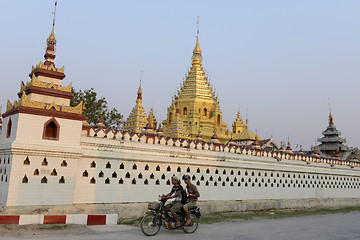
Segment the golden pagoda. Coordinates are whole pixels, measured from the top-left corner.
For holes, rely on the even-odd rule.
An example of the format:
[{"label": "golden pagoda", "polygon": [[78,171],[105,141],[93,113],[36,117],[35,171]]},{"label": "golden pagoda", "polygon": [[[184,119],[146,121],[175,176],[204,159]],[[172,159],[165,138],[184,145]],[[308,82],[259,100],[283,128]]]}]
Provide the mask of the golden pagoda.
[{"label": "golden pagoda", "polygon": [[[170,106],[167,110],[167,118],[163,121],[164,133],[169,132],[168,129],[177,116],[180,119],[186,127],[189,134],[190,139],[195,139],[200,129],[204,141],[209,141],[215,130],[221,142],[225,142],[231,137],[226,132],[227,124],[222,121],[222,113],[220,109],[220,104],[218,98],[213,90],[202,66],[202,52],[199,43],[199,28],[197,31],[196,44],[193,53],[191,66],[182,85],[175,95]],[[174,107],[178,105],[178,110]]]},{"label": "golden pagoda", "polygon": [[178,108],[178,104],[176,107],[175,116],[173,120],[171,122],[167,127],[164,133],[167,137],[176,138],[189,139],[189,134],[187,128],[184,124],[183,120],[182,120],[179,107]]},{"label": "golden pagoda", "polygon": [[148,123],[150,123],[153,129],[156,130],[157,128],[157,121],[155,117],[153,112],[153,108],[151,108],[149,115],[147,119]]},{"label": "golden pagoda", "polygon": [[129,116],[124,124],[123,123],[122,130],[125,131],[139,133],[141,133],[144,129],[148,122],[147,117],[147,113],[146,115],[145,110],[142,105],[142,96],[141,81],[139,87],[137,94],[136,104],[132,110]]},{"label": "golden pagoda", "polygon": [[240,115],[240,111],[239,112],[238,110],[237,117],[232,125],[233,130],[232,133],[236,134],[241,133],[244,129],[244,125],[242,119]]},{"label": "golden pagoda", "polygon": [[256,134],[249,129],[248,122],[248,118],[246,118],[246,122],[245,129],[239,133],[236,134],[233,138],[234,141],[238,143],[243,143],[248,144],[248,143],[260,140],[264,140],[261,138]]}]

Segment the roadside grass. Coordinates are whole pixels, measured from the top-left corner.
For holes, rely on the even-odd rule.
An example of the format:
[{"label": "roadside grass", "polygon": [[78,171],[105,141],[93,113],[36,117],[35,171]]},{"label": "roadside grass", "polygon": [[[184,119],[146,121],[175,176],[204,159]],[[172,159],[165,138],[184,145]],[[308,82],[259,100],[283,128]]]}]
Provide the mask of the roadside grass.
[{"label": "roadside grass", "polygon": [[360,206],[353,207],[330,209],[277,209],[258,211],[236,212],[231,212],[219,213],[208,215],[203,216],[199,219],[201,223],[210,223],[230,221],[237,220],[251,220],[257,218],[275,219],[280,218],[295,217],[315,215],[321,215],[341,213],[346,213],[354,211],[360,211]]},{"label": "roadside grass", "polygon": [[[355,206],[357,207],[352,207],[328,209],[275,209],[256,211],[234,212],[229,212],[217,213],[206,215],[202,215],[199,222],[208,224],[212,223],[221,222],[241,220],[245,221],[254,219],[258,218],[275,219],[280,218],[295,217],[315,215],[321,215],[341,213],[346,213],[356,211],[360,211],[360,206]],[[117,224],[135,225],[139,225],[142,217],[139,218],[126,220],[119,220]]]},{"label": "roadside grass", "polygon": [[37,229],[42,230],[63,230],[69,228],[69,225],[65,224],[56,224],[52,225],[45,225],[39,226],[39,228]]},{"label": "roadside grass", "polygon": [[139,224],[143,217],[138,217],[140,218],[125,220],[118,220],[118,224],[132,225],[136,225]]}]

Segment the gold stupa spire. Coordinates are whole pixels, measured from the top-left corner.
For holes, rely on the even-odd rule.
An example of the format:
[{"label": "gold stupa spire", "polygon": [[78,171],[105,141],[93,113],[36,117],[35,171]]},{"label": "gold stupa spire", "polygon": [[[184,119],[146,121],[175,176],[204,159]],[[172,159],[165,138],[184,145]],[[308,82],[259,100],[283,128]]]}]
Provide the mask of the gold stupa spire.
[{"label": "gold stupa spire", "polygon": [[139,88],[137,92],[137,95],[136,104],[129,115],[128,119],[127,119],[123,125],[122,130],[125,131],[133,132],[137,133],[141,133],[147,124],[148,122],[147,118],[148,118],[142,105],[142,96],[141,83],[141,79],[140,81]]},{"label": "gold stupa spire", "polygon": [[197,25],[197,31],[196,44],[193,51],[192,62],[192,66],[201,66],[202,64],[202,52],[199,43],[199,18],[198,16]]},{"label": "gold stupa spire", "polygon": [[233,131],[232,132],[236,134],[241,132],[242,130],[243,132],[244,126],[244,125],[240,115],[240,110],[238,110],[237,116],[233,124],[232,123],[232,127]]},{"label": "gold stupa spire", "polygon": [[55,22],[55,18],[57,3],[57,1],[55,1],[54,13],[53,11],[52,14],[54,15],[53,18],[52,30],[48,38],[47,39],[47,45],[46,52],[44,56],[45,60],[44,64],[47,66],[51,66],[51,65],[55,67],[54,61],[55,57],[55,50],[56,40],[54,32]]},{"label": "gold stupa spire", "polygon": [[148,123],[150,123],[154,130],[158,129],[157,128],[157,121],[154,115],[153,111],[153,107],[151,107],[151,109],[147,119]]},{"label": "gold stupa spire", "polygon": [[197,25],[197,36],[196,43],[195,47],[193,51],[194,54],[200,54],[201,56],[202,52],[200,48],[199,41],[199,18],[198,16]]},{"label": "gold stupa spire", "polygon": [[142,70],[141,73],[139,87],[137,93],[137,98],[136,103],[139,104],[137,103],[142,103],[142,90],[141,86],[142,76]]},{"label": "gold stupa spire", "polygon": [[54,34],[55,20],[56,13],[57,1],[55,1],[54,13],[53,11],[52,14],[54,15],[53,18],[52,30],[51,33],[47,39],[48,44],[50,43],[48,42],[53,42],[55,46],[56,44],[56,39]]},{"label": "gold stupa spire", "polygon": [[329,113],[329,125],[333,125],[333,117],[331,113],[331,110]]},{"label": "gold stupa spire", "polygon": [[[168,109],[167,119],[163,121],[164,127],[164,133],[174,133],[178,131],[182,132],[186,135],[180,128],[185,127],[188,134],[191,139],[196,139],[199,130],[201,127],[204,141],[209,141],[212,137],[214,128],[216,128],[219,139],[226,143],[229,137],[225,133],[227,124],[222,121],[222,114],[218,100],[208,80],[208,76],[202,66],[202,53],[199,42],[199,21],[197,18],[197,29],[196,42],[191,59],[191,67],[186,71],[185,78],[181,86],[175,93],[170,106]],[[177,121],[177,119],[182,120],[176,125],[172,124]],[[180,129],[175,131],[174,127],[178,127]]]}]

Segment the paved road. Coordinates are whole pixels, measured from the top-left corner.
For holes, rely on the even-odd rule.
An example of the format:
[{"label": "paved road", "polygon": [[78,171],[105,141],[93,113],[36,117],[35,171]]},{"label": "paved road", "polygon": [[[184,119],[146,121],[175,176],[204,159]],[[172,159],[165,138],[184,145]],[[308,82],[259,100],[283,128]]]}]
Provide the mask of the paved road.
[{"label": "paved road", "polygon": [[96,232],[92,234],[72,235],[56,235],[25,236],[11,237],[0,236],[0,239],[36,239],[40,240],[44,239],[55,240],[65,239],[80,240],[91,240],[95,239],[108,240],[122,239],[131,240],[153,239],[166,240],[172,239],[221,240],[281,240],[360,240],[360,212],[350,212],[352,213],[323,215],[274,219],[259,219],[244,221],[238,221],[210,224],[201,224],[197,232],[193,234],[185,234],[181,231],[170,231],[162,229],[155,237],[147,237],[143,235],[139,227],[119,225],[120,226],[92,226],[91,229]]}]

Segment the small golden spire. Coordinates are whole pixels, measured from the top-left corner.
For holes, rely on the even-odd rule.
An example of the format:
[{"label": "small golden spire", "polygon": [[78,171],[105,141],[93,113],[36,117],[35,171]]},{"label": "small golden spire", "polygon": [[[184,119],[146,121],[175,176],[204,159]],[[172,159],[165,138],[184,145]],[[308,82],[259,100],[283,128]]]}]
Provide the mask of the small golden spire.
[{"label": "small golden spire", "polygon": [[139,104],[137,103],[142,103],[142,91],[141,84],[142,76],[142,72],[141,70],[140,82],[139,87],[137,92],[137,96],[136,103]]},{"label": "small golden spire", "polygon": [[142,94],[141,84],[142,80],[142,69],[141,71],[140,80],[139,89],[138,87],[138,92],[136,93],[140,94],[138,93]]},{"label": "small golden spire", "polygon": [[53,18],[52,30],[51,33],[47,39],[48,44],[49,43],[53,43],[55,46],[56,42],[56,39],[54,34],[55,20],[56,13],[57,1],[55,1],[54,13],[53,11],[52,14],[54,15]]},{"label": "small golden spire", "polygon": [[333,117],[330,110],[329,117],[329,125],[333,125]]},{"label": "small golden spire", "polygon": [[202,52],[199,45],[199,18],[198,16],[197,25],[197,36],[195,48],[194,48],[193,52],[194,56],[196,54],[200,54],[201,56]]}]

